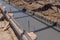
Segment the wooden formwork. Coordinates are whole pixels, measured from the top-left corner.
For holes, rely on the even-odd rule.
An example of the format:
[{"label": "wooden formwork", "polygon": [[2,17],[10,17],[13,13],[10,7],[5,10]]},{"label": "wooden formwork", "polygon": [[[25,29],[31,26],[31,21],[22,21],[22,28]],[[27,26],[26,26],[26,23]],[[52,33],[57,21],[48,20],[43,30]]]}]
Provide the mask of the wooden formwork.
[{"label": "wooden formwork", "polygon": [[8,21],[5,19],[1,20],[4,15],[2,17],[0,12],[1,19],[0,17],[0,40],[18,40],[18,39],[14,32],[10,26],[9,23],[10,25],[9,21]]}]

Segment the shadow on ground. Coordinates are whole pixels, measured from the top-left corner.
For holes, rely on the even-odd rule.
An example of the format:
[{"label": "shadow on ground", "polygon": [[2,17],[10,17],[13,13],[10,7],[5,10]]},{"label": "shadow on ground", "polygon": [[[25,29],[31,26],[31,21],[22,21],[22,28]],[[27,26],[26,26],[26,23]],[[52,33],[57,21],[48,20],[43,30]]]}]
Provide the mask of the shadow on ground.
[{"label": "shadow on ground", "polygon": [[53,27],[55,27],[57,23],[55,23],[51,26],[47,26],[47,27],[36,30],[32,31],[35,33],[38,32],[51,28],[58,32],[60,32],[60,30],[59,30],[55,28]]}]

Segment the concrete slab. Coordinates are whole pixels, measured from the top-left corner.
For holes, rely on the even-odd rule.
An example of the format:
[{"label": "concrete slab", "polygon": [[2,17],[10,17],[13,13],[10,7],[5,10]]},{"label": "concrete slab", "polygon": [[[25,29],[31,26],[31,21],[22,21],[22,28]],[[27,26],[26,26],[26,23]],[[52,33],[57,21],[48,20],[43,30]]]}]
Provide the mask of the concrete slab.
[{"label": "concrete slab", "polygon": [[[54,30],[55,30],[47,26],[47,25],[44,24],[27,15],[21,11],[17,13],[16,11],[19,11],[19,10],[8,4],[7,4],[1,0],[0,0],[0,3],[2,3],[5,6],[7,7],[7,11],[10,11],[10,7],[12,10],[11,11],[15,11],[14,13],[14,17],[13,17],[16,22],[17,25],[19,25],[19,28],[21,28],[29,32],[29,31],[37,31],[35,33],[37,35],[38,38],[37,38],[37,40],[60,40],[60,33]],[[16,13],[15,13],[16,12]]]}]

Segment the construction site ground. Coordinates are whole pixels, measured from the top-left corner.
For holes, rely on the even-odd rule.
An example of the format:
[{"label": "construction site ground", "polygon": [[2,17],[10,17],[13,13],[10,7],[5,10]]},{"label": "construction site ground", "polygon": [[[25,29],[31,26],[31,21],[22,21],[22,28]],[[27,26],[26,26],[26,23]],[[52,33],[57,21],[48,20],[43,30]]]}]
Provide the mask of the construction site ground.
[{"label": "construction site ground", "polygon": [[[25,13],[23,11],[19,10],[13,6],[10,5],[5,2],[4,2],[1,0],[0,1],[0,3],[4,5],[5,6],[6,6],[8,13],[10,10],[14,13],[14,17],[13,17],[15,21],[15,22],[21,30],[22,29],[23,29],[27,31],[28,32],[29,32],[33,31],[37,36],[37,40],[60,40],[60,32],[57,31],[49,26],[46,25],[40,21],[40,22],[36,20],[30,16],[29,16]],[[43,16],[42,13],[41,15]],[[44,15],[44,17],[45,17],[45,16]],[[50,17],[50,16],[49,15],[49,17]]]}]

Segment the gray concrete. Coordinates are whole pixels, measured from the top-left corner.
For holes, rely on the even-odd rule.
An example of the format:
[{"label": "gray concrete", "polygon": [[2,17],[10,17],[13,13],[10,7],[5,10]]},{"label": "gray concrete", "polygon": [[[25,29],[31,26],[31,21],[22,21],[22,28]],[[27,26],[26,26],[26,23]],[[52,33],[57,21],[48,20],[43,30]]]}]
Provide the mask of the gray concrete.
[{"label": "gray concrete", "polygon": [[[10,11],[14,12],[14,17],[13,17],[16,22],[17,26],[18,24],[20,29],[21,28],[27,31],[27,32],[32,31],[34,31],[36,34],[38,38],[36,39],[39,40],[60,40],[60,33],[51,28],[44,24],[40,22],[29,16],[21,11],[19,13],[19,10],[8,4],[0,0],[0,3],[5,6],[6,6],[7,10],[8,11],[12,10]],[[18,10],[18,14],[17,12]],[[28,27],[28,25],[29,25],[29,26]]]}]

